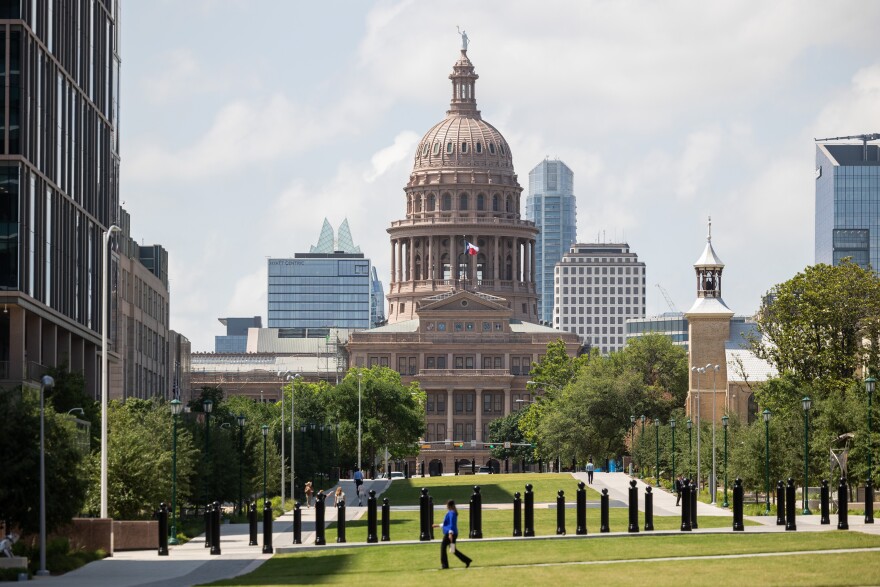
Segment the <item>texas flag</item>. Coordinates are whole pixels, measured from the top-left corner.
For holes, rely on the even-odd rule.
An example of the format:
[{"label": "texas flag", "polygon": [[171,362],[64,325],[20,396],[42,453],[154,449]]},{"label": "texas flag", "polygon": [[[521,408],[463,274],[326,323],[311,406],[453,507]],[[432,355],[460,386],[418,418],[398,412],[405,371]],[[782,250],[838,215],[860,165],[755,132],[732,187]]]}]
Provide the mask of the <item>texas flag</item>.
[{"label": "texas flag", "polygon": [[476,255],[479,251],[479,247],[467,241],[466,242],[466,247],[465,251],[470,255]]}]

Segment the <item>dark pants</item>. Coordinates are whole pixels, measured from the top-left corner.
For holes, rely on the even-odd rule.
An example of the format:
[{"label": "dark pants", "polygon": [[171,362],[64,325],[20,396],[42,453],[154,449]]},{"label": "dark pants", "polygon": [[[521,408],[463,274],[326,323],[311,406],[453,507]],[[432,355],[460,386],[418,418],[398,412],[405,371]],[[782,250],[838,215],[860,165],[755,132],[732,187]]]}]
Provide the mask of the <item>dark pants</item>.
[{"label": "dark pants", "polygon": [[[454,540],[450,541],[449,533],[445,533],[441,545],[441,568],[449,568],[449,563],[447,553],[447,549],[451,542],[457,542]],[[461,553],[456,543],[456,548],[454,554],[456,557],[468,566],[473,560]]]},{"label": "dark pants", "polygon": [[591,470],[589,470],[587,471],[588,477],[588,483],[591,484],[593,483],[593,473],[595,473]]},{"label": "dark pants", "polygon": [[679,506],[681,497],[681,492],[680,490],[676,490],[676,506]]}]

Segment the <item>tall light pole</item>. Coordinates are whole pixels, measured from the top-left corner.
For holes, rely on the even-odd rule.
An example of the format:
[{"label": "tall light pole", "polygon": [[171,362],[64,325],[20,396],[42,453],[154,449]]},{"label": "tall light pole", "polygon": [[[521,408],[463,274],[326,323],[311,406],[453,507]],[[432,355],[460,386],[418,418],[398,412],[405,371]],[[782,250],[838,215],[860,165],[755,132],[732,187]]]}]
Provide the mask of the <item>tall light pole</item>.
[{"label": "tall light pole", "polygon": [[[636,419],[635,415],[631,415],[630,419],[631,427],[631,457],[634,457],[635,452],[634,437],[634,431]],[[632,470],[632,463],[631,468]]]},{"label": "tall light pole", "polygon": [[[285,375],[286,380],[291,382],[291,416],[290,414],[291,430],[290,441],[291,445],[290,452],[291,465],[290,486],[290,498],[295,501],[295,418],[295,384],[297,379],[301,378],[301,374],[290,374],[288,371]],[[282,487],[283,485],[283,477],[282,479]]]},{"label": "tall light pole", "polygon": [[698,496],[701,488],[701,413],[701,404],[700,400],[701,396],[699,386],[700,378],[700,374],[705,373],[705,368],[699,367],[692,367],[692,372],[696,373],[697,381],[696,391],[697,401],[696,418],[695,418],[697,438],[697,460],[696,483],[696,488],[697,494]]},{"label": "tall light pole", "polygon": [[771,413],[769,409],[765,409],[762,414],[765,425],[765,496],[766,504],[765,515],[770,515],[770,496],[769,473],[769,424]]},{"label": "tall light pole", "polygon": [[183,409],[183,405],[181,401],[175,398],[170,402],[173,422],[173,447],[172,470],[172,520],[170,532],[169,545],[178,545],[176,527],[176,492],[177,470],[176,466],[177,458],[177,425],[178,417]]},{"label": "tall light pole", "polygon": [[868,412],[867,416],[868,432],[868,470],[866,482],[866,492],[865,524],[874,524],[873,513],[873,503],[872,464],[873,443],[872,430],[872,396],[875,389],[876,381],[875,377],[868,377],[865,381],[865,386],[868,397]]},{"label": "tall light pole", "polygon": [[203,401],[203,408],[206,416],[205,425],[205,455],[206,469],[205,492],[205,500],[206,508],[210,501],[210,490],[209,488],[212,477],[212,470],[210,458],[210,415],[212,412],[213,406],[213,402],[210,398]]},{"label": "tall light pole", "polygon": [[712,467],[711,490],[711,504],[715,506],[717,499],[717,485],[716,462],[716,377],[717,373],[720,369],[720,365],[707,365],[705,369],[711,370],[713,375],[712,418]]},{"label": "tall light pole", "polygon": [[672,471],[671,472],[671,479],[674,484],[676,478],[675,473],[675,431],[676,423],[674,419],[670,419],[669,424],[670,424],[672,439],[671,464]]},{"label": "tall light pole", "polygon": [[267,439],[269,428],[267,424],[263,424],[261,428],[263,439],[264,456],[263,469],[263,501],[265,502],[267,498]]},{"label": "tall light pole", "polygon": [[39,514],[40,538],[40,567],[36,574],[39,576],[46,576],[50,574],[46,567],[46,510],[45,487],[45,428],[44,401],[45,391],[54,387],[54,379],[48,375],[44,375],[41,380],[40,399],[40,480],[39,488],[40,494],[40,510]]},{"label": "tall light pole", "polygon": [[358,429],[357,448],[358,452],[357,461],[357,466],[358,470],[362,470],[362,453],[361,449],[362,445],[362,402],[361,393],[362,371],[359,367],[357,372],[358,384]]},{"label": "tall light pole", "polygon": [[808,475],[809,453],[809,412],[811,408],[811,399],[806,395],[801,401],[804,413],[804,485],[802,495],[803,515],[811,515],[808,505]]},{"label": "tall light pole", "polygon": [[240,516],[243,511],[242,473],[244,456],[243,451],[243,428],[246,420],[245,415],[241,414],[236,418],[239,426],[239,489],[238,512]]},{"label": "tall light pole", "polygon": [[102,324],[101,347],[102,358],[101,363],[101,459],[100,484],[100,518],[107,518],[108,472],[108,440],[107,436],[108,422],[108,363],[107,344],[109,320],[108,316],[109,264],[109,241],[112,233],[122,231],[118,225],[111,225],[104,233],[103,237],[102,296],[102,311],[101,320]]},{"label": "tall light pole", "polygon": [[728,498],[728,466],[727,447],[728,449],[727,436],[729,417],[725,415],[721,417],[724,434],[724,500],[721,506],[726,508],[729,507]]},{"label": "tall light pole", "polygon": [[660,422],[659,418],[655,418],[654,421],[655,430],[656,446],[656,460],[655,462],[656,466],[655,470],[656,476],[656,481],[655,483],[656,487],[660,487],[659,460],[659,430]]},{"label": "tall light pole", "polygon": [[[643,413],[640,417],[641,425],[640,446],[643,446],[646,420],[646,417]],[[640,461],[640,478],[643,479],[644,477],[643,467],[641,467],[642,463]]]},{"label": "tall light pole", "polygon": [[693,446],[692,443],[692,432],[693,422],[689,417],[686,423],[688,431],[689,444],[688,463],[688,477],[691,477],[692,473]]}]

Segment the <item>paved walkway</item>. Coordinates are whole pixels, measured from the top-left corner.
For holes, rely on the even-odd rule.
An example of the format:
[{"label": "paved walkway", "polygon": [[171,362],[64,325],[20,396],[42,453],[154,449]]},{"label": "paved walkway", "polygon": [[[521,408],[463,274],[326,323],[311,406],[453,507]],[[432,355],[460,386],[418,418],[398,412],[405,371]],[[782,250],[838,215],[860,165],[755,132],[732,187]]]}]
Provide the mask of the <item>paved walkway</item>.
[{"label": "paved walkway", "polygon": [[[185,587],[233,577],[253,571],[272,556],[262,554],[262,522],[257,535],[260,546],[248,546],[249,537],[247,524],[224,525],[221,529],[221,556],[210,556],[210,549],[204,547],[204,537],[198,537],[184,545],[170,547],[170,556],[158,557],[156,550],[117,552],[113,557],[91,563],[75,571],[56,577],[35,577],[36,583],[53,587]],[[364,548],[366,543],[354,540],[346,545],[329,544],[324,547],[314,547],[314,507],[302,509],[302,546],[292,546],[292,513],[288,512],[274,521],[273,544],[276,552],[291,552],[321,548]],[[628,503],[629,476],[624,473],[595,473],[592,488],[600,491],[606,487],[613,504],[620,508]],[[653,487],[655,515],[680,515],[680,509],[675,506],[675,495]],[[836,531],[837,517],[832,515],[832,525],[820,525],[820,515],[797,516],[797,531]],[[357,507],[353,481],[342,480],[342,485],[348,501],[347,519],[360,519],[366,512],[366,507]],[[746,532],[785,532],[784,526],[777,526],[775,516],[747,517],[762,525],[746,527]],[[863,516],[849,516],[850,530],[880,535],[880,524],[864,525]],[[699,502],[698,516],[731,516],[731,511]],[[366,492],[374,488],[379,496],[391,481],[365,481]],[[732,532],[731,528],[699,529],[694,532],[721,533]],[[589,539],[628,534],[622,531],[608,534],[590,534]],[[336,509],[327,508],[327,522],[335,521]],[[642,510],[645,484],[637,480]],[[376,544],[369,547],[393,544],[419,543],[415,540]],[[677,535],[677,531],[661,531],[651,535]],[[573,476],[586,483],[586,473],[578,473]],[[504,537],[482,540],[487,541],[524,539]],[[506,508],[510,504],[497,504],[489,507]],[[570,534],[562,539],[584,539]],[[549,503],[535,507],[556,507]],[[558,539],[554,535],[537,539]],[[588,507],[599,507],[593,501]]]}]

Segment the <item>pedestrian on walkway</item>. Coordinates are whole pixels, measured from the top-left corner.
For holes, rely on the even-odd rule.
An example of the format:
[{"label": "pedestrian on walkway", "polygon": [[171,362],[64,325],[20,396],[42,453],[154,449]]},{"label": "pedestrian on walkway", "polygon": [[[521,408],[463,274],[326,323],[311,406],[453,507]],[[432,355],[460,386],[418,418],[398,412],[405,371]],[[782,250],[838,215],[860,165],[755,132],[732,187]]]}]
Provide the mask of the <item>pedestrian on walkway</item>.
[{"label": "pedestrian on walkway", "polygon": [[345,496],[343,491],[341,485],[336,488],[334,495],[334,507],[338,506],[339,503],[345,503]]},{"label": "pedestrian on walkway", "polygon": [[313,494],[313,487],[311,481],[307,481],[304,486],[304,492],[306,496],[306,503],[308,509],[310,507]]},{"label": "pedestrian on walkway", "polygon": [[674,489],[676,493],[676,506],[679,506],[683,484],[684,483],[682,474],[679,474],[674,483]]},{"label": "pedestrian on walkway", "polygon": [[356,493],[358,498],[358,505],[362,507],[362,502],[361,487],[363,484],[363,480],[364,478],[363,473],[358,467],[354,474],[354,481],[356,489]]},{"label": "pedestrian on walkway", "polygon": [[[457,547],[456,543],[458,534],[457,520],[458,514],[454,500],[447,501],[447,512],[442,525],[443,539],[441,545],[441,569],[449,569],[447,549],[466,565],[466,569],[471,564],[472,560],[461,552]],[[432,527],[441,527],[437,523]]]},{"label": "pedestrian on walkway", "polygon": [[593,463],[592,457],[590,457],[586,466],[586,470],[588,477],[588,483],[591,484],[593,483],[594,464]]}]

